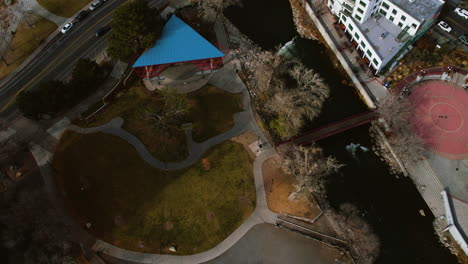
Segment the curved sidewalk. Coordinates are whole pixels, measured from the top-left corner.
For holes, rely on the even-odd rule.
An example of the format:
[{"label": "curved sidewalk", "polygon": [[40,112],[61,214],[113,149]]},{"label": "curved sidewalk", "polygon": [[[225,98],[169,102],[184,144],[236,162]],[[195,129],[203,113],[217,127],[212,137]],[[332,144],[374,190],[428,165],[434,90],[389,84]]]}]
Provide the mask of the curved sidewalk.
[{"label": "curved sidewalk", "polygon": [[147,264],[154,263],[202,263],[218,257],[230,248],[250,230],[254,226],[258,224],[265,223],[275,224],[277,215],[269,210],[267,204],[265,191],[263,183],[262,168],[263,162],[276,154],[275,150],[271,147],[256,158],[253,166],[256,191],[256,207],[252,215],[224,240],[219,244],[210,250],[197,254],[185,256],[166,255],[143,253],[135,252],[119,248],[103,241],[99,240],[93,245],[93,250],[99,253],[108,255],[115,258],[134,263],[143,263]]},{"label": "curved sidewalk", "polygon": [[[242,92],[244,111],[234,115],[235,123],[234,127],[228,131],[201,143],[194,142],[191,137],[191,132],[187,133],[187,138],[189,145],[189,157],[181,163],[163,163],[152,156],[140,140],[121,128],[124,119],[116,118],[101,126],[92,128],[81,128],[74,126],[69,126],[67,120],[60,122],[48,130],[49,137],[56,139],[53,144],[45,144],[46,150],[37,145],[31,150],[38,163],[45,168],[50,166],[49,161],[58,138],[67,127],[78,132],[85,133],[103,132],[119,136],[134,146],[145,161],[158,169],[176,169],[188,167],[201,158],[204,152],[211,147],[243,132],[250,131],[256,134],[264,144],[264,151],[257,156],[253,165],[253,169],[256,192],[256,206],[254,211],[237,229],[218,245],[207,251],[197,254],[186,256],[165,255],[134,252],[119,248],[100,240],[96,240],[92,247],[93,250],[128,263],[201,263],[218,257],[232,246],[254,226],[261,223],[275,223],[277,215],[269,210],[267,203],[262,172],[263,162],[276,154],[275,149],[270,145],[255,121],[251,106],[250,96],[247,88],[229,64],[214,74],[211,80],[212,84],[229,92],[236,93]],[[41,170],[45,179],[52,181],[51,170]],[[89,241],[89,234],[82,229],[79,236]],[[52,184],[49,189],[53,189]]]},{"label": "curved sidewalk", "polygon": [[[93,247],[94,251],[119,259],[129,262],[138,263],[200,263],[208,261],[219,256],[230,248],[254,226],[261,223],[268,223],[275,224],[277,215],[269,210],[267,203],[263,179],[263,175],[262,166],[264,161],[276,155],[275,149],[269,144],[265,144],[265,150],[254,160],[253,169],[256,192],[256,207],[252,215],[224,240],[220,244],[209,250],[198,254],[183,256],[152,254],[135,252],[119,248],[98,239]],[[217,86],[231,92],[235,92],[242,91],[245,111],[238,114],[235,117],[236,124],[233,129],[218,136],[202,143],[211,146],[223,141],[222,138],[228,139],[231,134],[238,133],[237,126],[246,130],[243,131],[251,131],[258,135],[263,142],[267,142],[256,122],[251,107],[249,94],[245,86],[233,69],[226,67],[213,76],[212,83]],[[188,159],[181,163],[175,163],[174,166],[180,166],[189,160]],[[202,152],[199,157],[203,154]]]},{"label": "curved sidewalk", "polygon": [[[249,93],[238,76],[232,78],[230,75],[235,73],[230,73],[228,68],[226,70],[218,72],[218,78],[214,78],[213,84],[220,88],[232,93],[242,92],[243,96],[243,105],[244,111],[234,115],[234,127],[227,131],[201,143],[193,141],[190,130],[186,130],[186,135],[189,154],[187,158],[180,162],[173,162],[165,163],[155,158],[138,138],[132,134],[121,128],[124,121],[122,118],[118,117],[103,125],[97,127],[87,128],[83,128],[73,125],[67,128],[77,132],[86,134],[100,132],[111,134],[119,137],[126,141],[134,147],[143,159],[149,164],[155,168],[165,170],[174,170],[186,168],[192,165],[200,159],[204,153],[212,147],[244,132],[251,131],[257,134],[262,140],[262,142],[267,142],[257,125],[252,111]],[[223,77],[221,76],[228,76],[229,78]]]}]

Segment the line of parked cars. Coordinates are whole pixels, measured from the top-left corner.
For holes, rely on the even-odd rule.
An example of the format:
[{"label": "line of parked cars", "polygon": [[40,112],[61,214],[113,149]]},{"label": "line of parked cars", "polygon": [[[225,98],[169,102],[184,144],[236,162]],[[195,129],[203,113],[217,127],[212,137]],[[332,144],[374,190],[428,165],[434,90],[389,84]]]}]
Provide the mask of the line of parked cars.
[{"label": "line of parked cars", "polygon": [[73,25],[77,23],[85,18],[89,15],[89,13],[97,9],[101,6],[106,2],[109,0],[96,0],[89,6],[88,10],[83,10],[77,14],[73,20],[72,21],[68,23],[62,28],[61,33],[65,34],[66,33],[73,27]]},{"label": "line of parked cars", "polygon": [[[461,17],[465,19],[468,19],[468,11],[464,9],[458,7],[454,9],[454,13]],[[446,22],[441,20],[438,24],[437,24],[440,29],[447,32],[451,32],[452,31],[452,27]],[[464,35],[462,35],[458,38],[463,44],[468,45],[468,37]]]}]

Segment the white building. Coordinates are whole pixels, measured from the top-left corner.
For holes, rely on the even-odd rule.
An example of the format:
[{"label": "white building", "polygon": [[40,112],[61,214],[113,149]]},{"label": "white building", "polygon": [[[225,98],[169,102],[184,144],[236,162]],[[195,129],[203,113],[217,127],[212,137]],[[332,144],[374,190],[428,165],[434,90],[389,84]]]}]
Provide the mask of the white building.
[{"label": "white building", "polygon": [[422,35],[433,23],[437,17],[444,3],[444,0],[328,0],[328,6],[332,13],[339,18],[339,23],[343,25],[346,32],[356,47],[366,63],[375,70],[376,74],[388,65],[389,67],[405,49]]}]

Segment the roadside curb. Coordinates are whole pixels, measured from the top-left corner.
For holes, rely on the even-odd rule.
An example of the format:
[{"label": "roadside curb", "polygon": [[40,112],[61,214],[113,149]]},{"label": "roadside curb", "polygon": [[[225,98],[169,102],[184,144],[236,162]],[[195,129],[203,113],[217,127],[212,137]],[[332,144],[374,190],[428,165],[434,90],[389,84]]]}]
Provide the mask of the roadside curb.
[{"label": "roadside curb", "polygon": [[59,25],[57,29],[52,33],[50,35],[33,53],[14,70],[0,81],[0,90],[10,83],[19,74],[35,61],[35,60],[39,58],[42,53],[53,43],[55,43],[56,37],[60,36],[62,27],[71,20],[72,20],[75,15],[84,10],[87,10],[92,3],[92,1],[80,10],[72,16],[70,18],[66,18],[66,20],[63,24]]}]

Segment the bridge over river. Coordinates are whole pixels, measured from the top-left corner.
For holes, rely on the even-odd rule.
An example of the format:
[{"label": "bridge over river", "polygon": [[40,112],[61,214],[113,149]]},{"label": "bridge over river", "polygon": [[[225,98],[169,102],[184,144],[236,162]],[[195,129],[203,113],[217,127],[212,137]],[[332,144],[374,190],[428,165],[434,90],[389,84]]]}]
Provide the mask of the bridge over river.
[{"label": "bridge over river", "polygon": [[276,147],[278,152],[283,153],[288,150],[291,146],[296,145],[302,145],[311,143],[350,129],[366,124],[377,118],[378,114],[374,111],[367,111],[362,113],[350,116],[341,120],[329,123],[318,128],[309,131],[303,134],[283,142],[279,143]]}]

